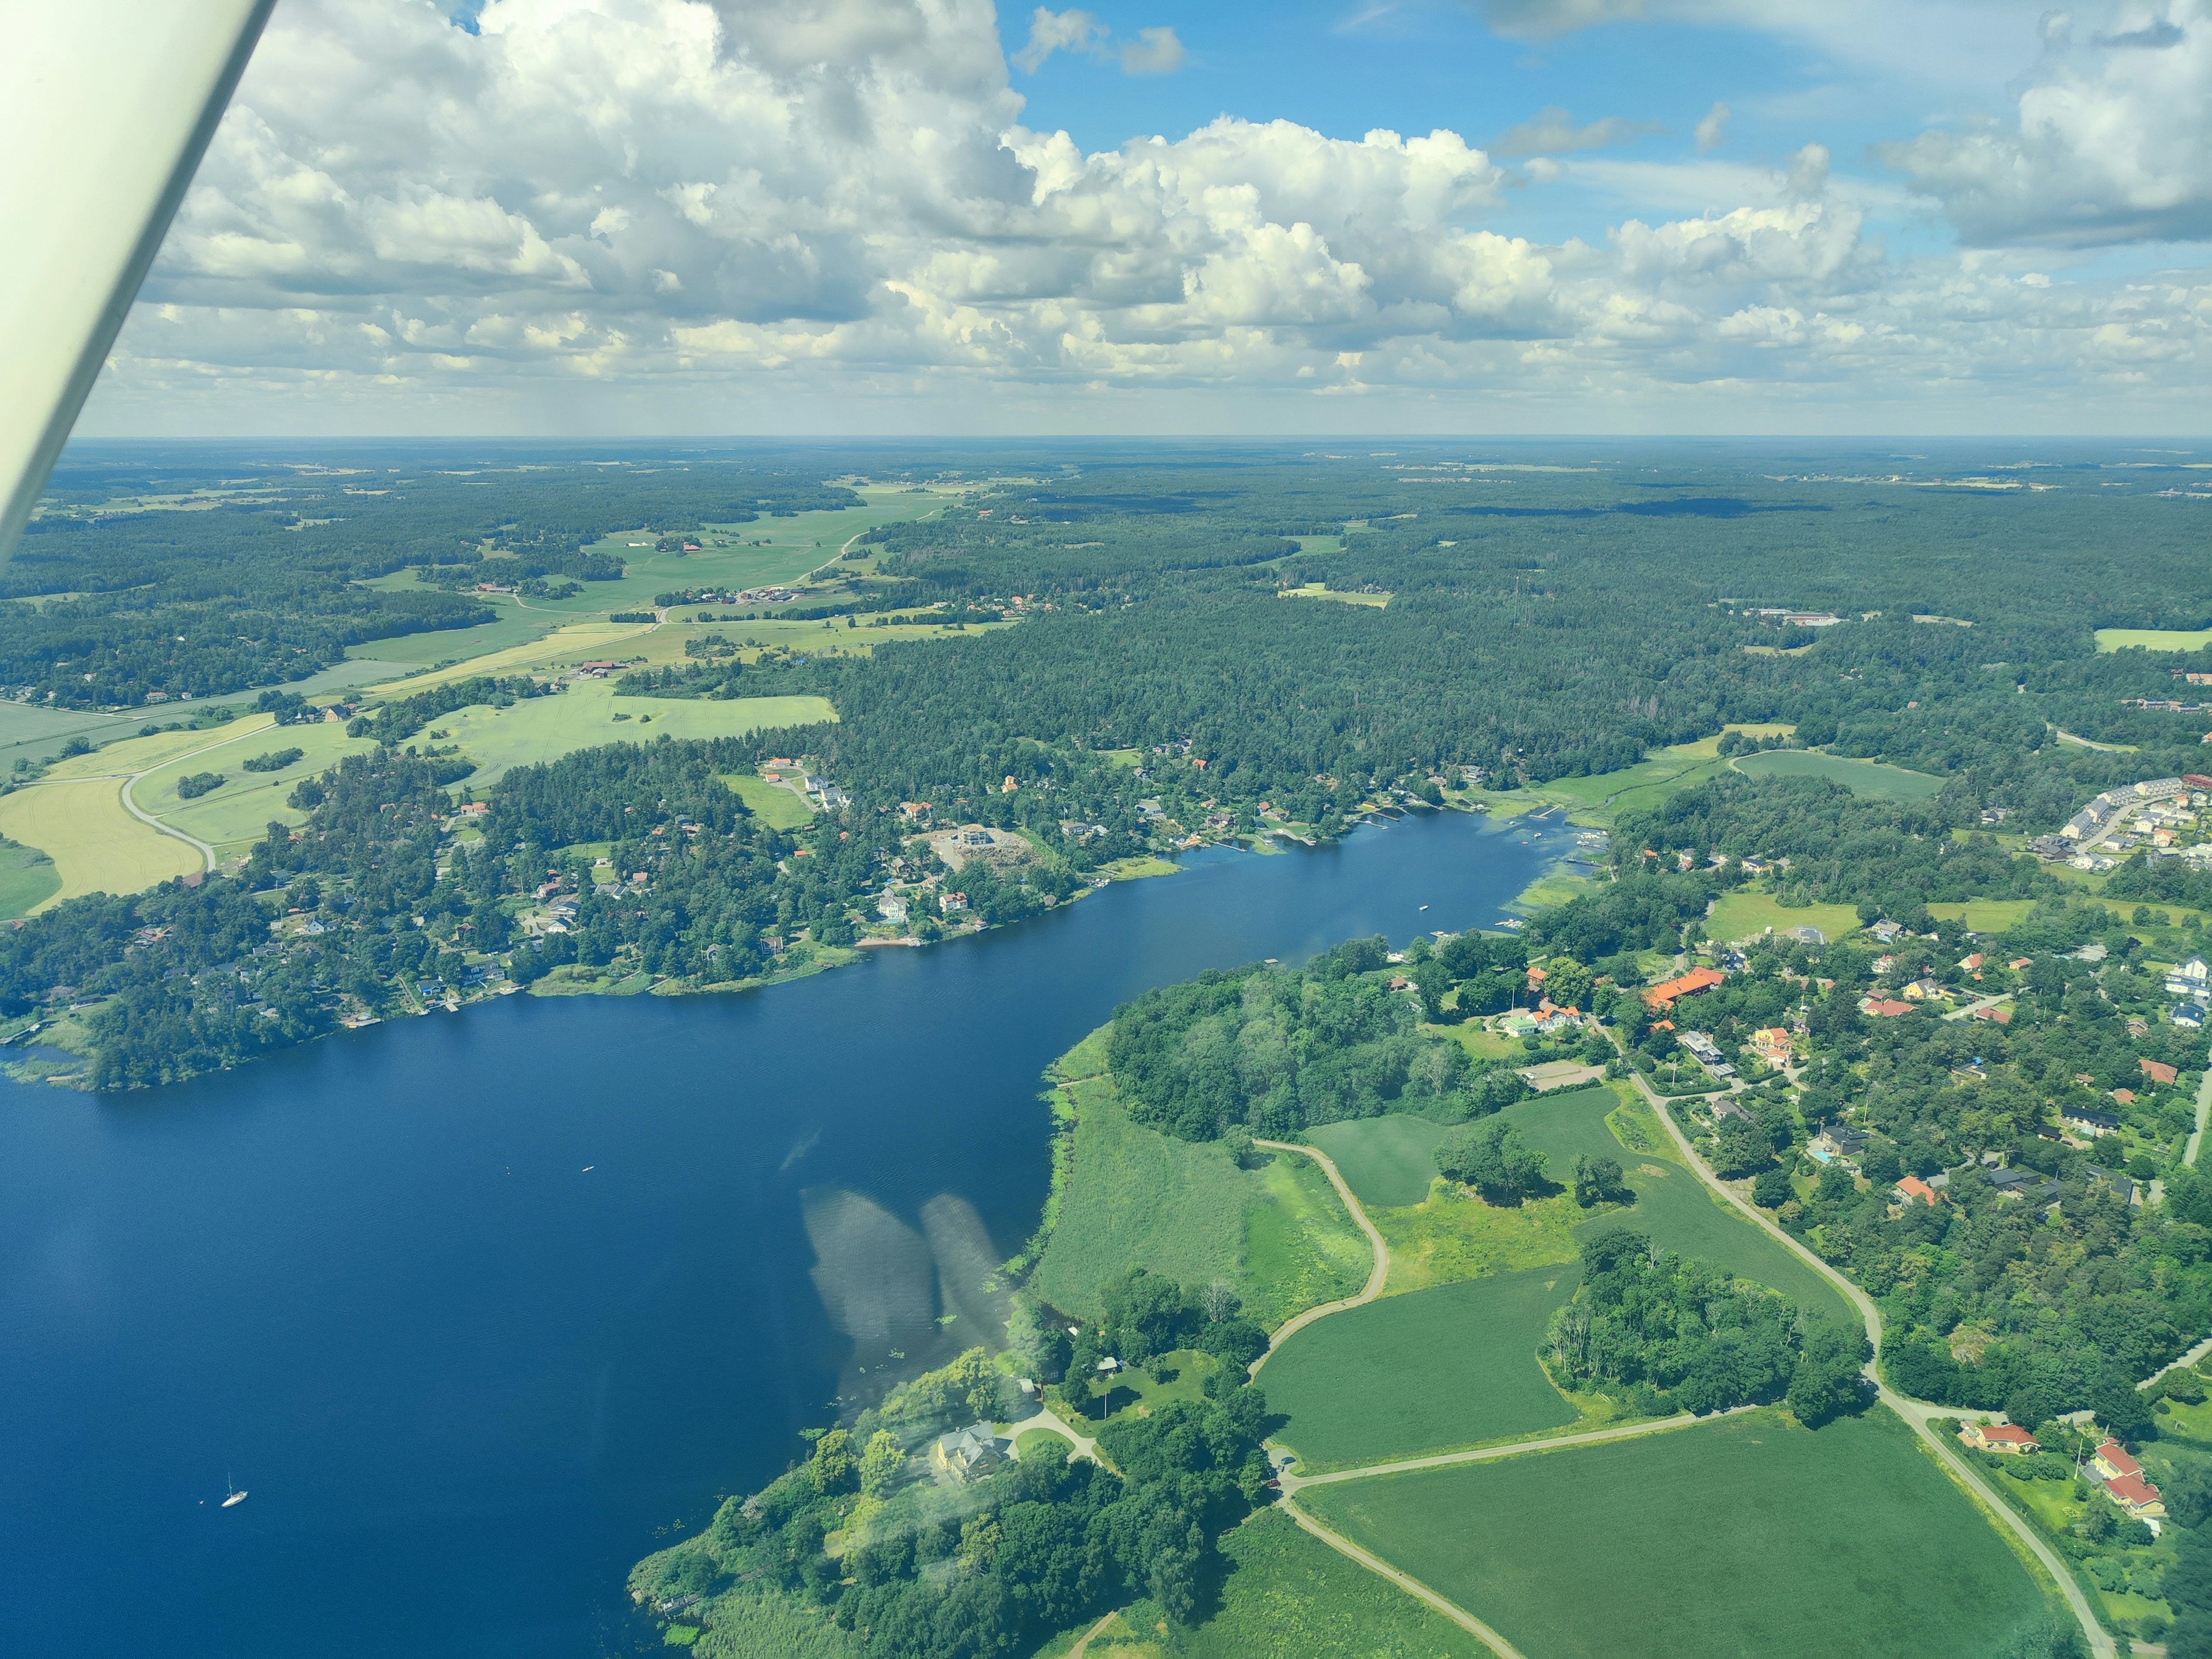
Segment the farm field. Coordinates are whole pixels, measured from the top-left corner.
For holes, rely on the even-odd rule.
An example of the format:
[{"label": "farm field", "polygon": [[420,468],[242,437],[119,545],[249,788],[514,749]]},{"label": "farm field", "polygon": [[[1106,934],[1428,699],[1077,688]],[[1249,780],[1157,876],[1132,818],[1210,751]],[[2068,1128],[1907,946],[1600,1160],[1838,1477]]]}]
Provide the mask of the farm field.
[{"label": "farm field", "polygon": [[1624,1148],[1605,1121],[1621,1099],[1609,1088],[1600,1087],[1521,1102],[1502,1114],[1534,1148],[1547,1153],[1554,1181],[1563,1178],[1577,1153],[1618,1159],[1638,1200],[1632,1206],[1607,1211],[1575,1226],[1577,1237],[1613,1227],[1629,1226],[1650,1235],[1656,1247],[1715,1262],[1745,1278],[1781,1291],[1807,1308],[1817,1308],[1841,1320],[1853,1317],[1840,1296],[1818,1274],[1754,1226],[1715,1200],[1692,1172],[1674,1159],[1672,1150],[1632,1152]]},{"label": "farm field", "polygon": [[487,788],[515,767],[551,761],[579,749],[619,741],[648,741],[665,734],[680,739],[732,736],[754,730],[835,720],[835,711],[825,699],[815,696],[671,700],[619,696],[611,679],[578,681],[556,695],[521,699],[505,708],[475,705],[438,718],[430,729],[445,734],[440,743],[457,743],[478,769],[465,782],[475,790]]},{"label": "farm field", "polygon": [[27,914],[58,892],[62,878],[50,857],[37,848],[0,841],[0,920],[10,920]]},{"label": "farm field", "polygon": [[120,804],[120,778],[87,778],[41,782],[0,798],[0,836],[49,856],[59,879],[53,890],[31,908],[40,911],[63,900],[91,892],[131,893],[173,877],[204,871],[205,861],[195,848],[133,817]]},{"label": "farm field", "polygon": [[1535,1358],[1553,1312],[1571,1297],[1579,1275],[1573,1263],[1561,1263],[1387,1298],[1318,1321],[1298,1333],[1268,1361],[1261,1376],[1270,1407],[1290,1419],[1276,1437],[1300,1455],[1302,1473],[1347,1467],[1530,1435],[1577,1422],[1582,1414],[1550,1382]]},{"label": "farm field", "polygon": [[568,665],[603,657],[616,660],[636,654],[629,644],[649,632],[653,625],[592,621],[569,624],[513,646],[471,657],[442,669],[432,670],[379,686],[378,700],[400,697],[456,679],[483,675],[511,674],[556,665]]},{"label": "farm field", "polygon": [[[508,595],[480,596],[501,613],[495,620],[466,628],[414,632],[362,642],[348,648],[346,666],[362,665],[357,676],[348,679],[348,686],[368,684],[442,663],[452,664],[526,645],[560,627],[580,619],[574,614],[553,609],[547,601],[519,601]],[[402,592],[418,586],[409,572],[363,585]]]},{"label": "farm field", "polygon": [[1577,823],[1608,823],[1621,811],[1648,809],[1673,792],[1705,781],[1728,769],[1729,763],[1718,755],[1720,736],[1734,731],[1754,737],[1786,735],[1796,728],[1787,724],[1735,724],[1725,726],[1722,734],[1656,750],[1637,764],[1608,773],[1556,779],[1529,789],[1484,796],[1494,815],[1516,815],[1550,805],[1566,805]]},{"label": "farm field", "polygon": [[1683,1655],[1795,1655],[1797,1659],[1978,1658],[2045,1612],[2040,1589],[1988,1521],[1915,1444],[1903,1423],[1881,1408],[1810,1432],[1778,1412],[1760,1412],[1610,1445],[1571,1449],[1309,1489],[1297,1500],[1326,1522],[1492,1625],[1529,1659],[1612,1659]]},{"label": "farm field", "polygon": [[681,665],[690,660],[684,650],[687,642],[716,635],[740,648],[740,655],[747,661],[757,660],[761,648],[779,647],[810,655],[866,655],[880,647],[896,642],[961,637],[981,634],[1015,625],[1011,623],[970,623],[959,629],[937,623],[897,623],[875,628],[865,617],[855,627],[847,627],[843,618],[798,621],[764,620],[702,623],[689,619],[699,613],[685,609],[683,620],[673,619],[642,635],[623,653],[652,666]]},{"label": "farm field", "polygon": [[143,710],[112,714],[84,710],[54,710],[0,699],[0,772],[13,767],[17,760],[40,761],[56,757],[71,738],[80,737],[97,745],[137,731],[147,722]]},{"label": "farm field", "polygon": [[1717,900],[1705,925],[1708,935],[1716,939],[1732,942],[1769,930],[1784,936],[1794,927],[1808,925],[1817,928],[1831,942],[1860,927],[1856,908],[1849,905],[1823,904],[1801,908],[1784,908],[1774,894],[1738,889],[1723,894]]},{"label": "farm field", "polygon": [[1130,1266],[1140,1266],[1196,1287],[1220,1279],[1234,1287],[1255,1317],[1272,1326],[1309,1304],[1355,1291],[1369,1268],[1370,1250],[1311,1161],[1285,1154],[1258,1170],[1240,1170],[1224,1146],[1175,1139],[1130,1120],[1107,1079],[1093,1076],[1067,1089],[1074,1112],[1073,1171],[1034,1279],[1040,1294],[1063,1312],[1096,1317],[1103,1285]]},{"label": "farm field", "polygon": [[2151,652],[2197,652],[2212,643],[2212,630],[2185,631],[2112,628],[2095,630],[2096,647],[2100,653],[2139,647]]},{"label": "farm field", "polygon": [[[307,813],[284,804],[296,782],[329,768],[346,753],[368,752],[375,746],[370,738],[349,738],[342,724],[329,722],[277,727],[260,715],[234,723],[244,731],[235,736],[232,726],[198,734],[204,744],[189,756],[169,761],[135,782],[131,798],[141,809],[214,848],[221,854],[244,853],[264,836],[271,820],[295,826],[306,822]],[[227,780],[222,788],[187,801],[176,792],[180,777],[204,772],[216,773]],[[269,753],[297,748],[302,757],[276,772],[260,773],[244,770],[242,763]],[[222,744],[210,752],[201,752],[209,743]]]},{"label": "farm field", "polygon": [[[1087,1655],[1114,1659],[1487,1659],[1489,1650],[1474,1638],[1413,1597],[1302,1531],[1285,1515],[1266,1511],[1223,1536],[1219,1547],[1226,1565],[1218,1602],[1194,1626],[1160,1632],[1158,1613],[1146,1601],[1123,1610],[1088,1647]],[[1039,1659],[1067,1653],[1080,1633],[1073,1632],[1042,1650]]]},{"label": "farm field", "polygon": [[2001,933],[2020,923],[2033,908],[2033,900],[1983,900],[1954,902],[1940,902],[1929,905],[1929,913],[1939,920],[1959,921],[1972,933]]},{"label": "farm field", "polygon": [[1304,1139],[1330,1157],[1363,1206],[1401,1207],[1421,1203],[1437,1174],[1433,1152],[1446,1131],[1446,1125],[1402,1113],[1318,1126],[1309,1130]]},{"label": "farm field", "polygon": [[1943,788],[1943,779],[1870,761],[1850,759],[1806,750],[1782,750],[1738,757],[1733,768],[1746,775],[1758,777],[1815,776],[1844,785],[1855,793],[1881,799],[1912,800],[1931,798]]},{"label": "farm field", "polygon": [[1385,608],[1393,596],[1387,592],[1342,592],[1328,590],[1321,583],[1310,583],[1301,586],[1279,590],[1277,597],[1285,599],[1311,599],[1339,602],[1376,608]]},{"label": "farm field", "polygon": [[725,781],[736,792],[756,818],[770,828],[779,830],[796,829],[813,821],[814,810],[793,790],[769,783],[757,775],[738,774],[727,776]]}]

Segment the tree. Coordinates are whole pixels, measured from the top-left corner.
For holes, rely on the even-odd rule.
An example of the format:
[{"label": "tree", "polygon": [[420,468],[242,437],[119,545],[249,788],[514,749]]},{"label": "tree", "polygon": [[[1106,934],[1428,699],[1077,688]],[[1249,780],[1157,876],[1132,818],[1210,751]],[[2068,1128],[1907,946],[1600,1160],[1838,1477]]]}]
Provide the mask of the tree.
[{"label": "tree", "polygon": [[1787,1172],[1778,1168],[1770,1168],[1760,1172],[1753,1180],[1752,1192],[1753,1201],[1763,1208],[1777,1209],[1794,1197],[1794,1190]]},{"label": "tree", "polygon": [[868,1497],[878,1499],[886,1497],[906,1463],[906,1451],[896,1438],[886,1430],[878,1430],[870,1438],[859,1462],[859,1480],[861,1491]]},{"label": "tree", "polygon": [[1722,1120],[1716,1134],[1716,1150],[1711,1161],[1717,1172],[1727,1179],[1739,1177],[1768,1167],[1772,1164],[1771,1143],[1754,1122],[1731,1115]]},{"label": "tree", "polygon": [[1602,1157],[1593,1159],[1584,1154],[1577,1154],[1572,1170],[1572,1190],[1577,1204],[1586,1208],[1607,1201],[1621,1201],[1633,1197],[1632,1192],[1626,1187],[1621,1167],[1617,1160]]},{"label": "tree", "polygon": [[1581,1009],[1589,1007],[1594,977],[1589,970],[1571,957],[1555,957],[1547,963],[1543,991],[1557,1006]]},{"label": "tree", "polygon": [[1872,1352],[1863,1328],[1808,1315],[1801,1321],[1801,1350],[1785,1397],[1791,1412],[1809,1427],[1816,1427],[1835,1417],[1863,1408],[1871,1393],[1863,1381],[1863,1368]]},{"label": "tree", "polygon": [[1436,1148],[1435,1157],[1439,1169],[1447,1177],[1475,1187],[1488,1201],[1511,1206],[1545,1188],[1547,1158],[1528,1145],[1513,1125],[1492,1120],[1450,1130]]},{"label": "tree", "polygon": [[828,1494],[849,1489],[855,1477],[855,1463],[849,1431],[841,1428],[830,1430],[817,1439],[807,1466],[807,1475],[817,1492]]}]

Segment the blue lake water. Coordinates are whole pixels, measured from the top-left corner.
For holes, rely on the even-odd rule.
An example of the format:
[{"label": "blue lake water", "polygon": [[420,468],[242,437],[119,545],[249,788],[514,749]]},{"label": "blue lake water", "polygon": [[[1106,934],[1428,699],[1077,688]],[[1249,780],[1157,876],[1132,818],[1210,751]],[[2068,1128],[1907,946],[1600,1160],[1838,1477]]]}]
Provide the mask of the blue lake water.
[{"label": "blue lake water", "polygon": [[[526,999],[371,1028],[192,1084],[117,1098],[0,1082],[0,1651],[19,1656],[586,1655],[636,1651],[645,1639],[622,1587],[629,1564],[709,1517],[718,1494],[757,1487],[804,1449],[795,1435],[903,1353],[908,1369],[963,1343],[955,1285],[1018,1249],[1036,1223],[1048,1170],[1040,1070],[1133,994],[1217,965],[1304,956],[1348,935],[1480,926],[1571,842],[1563,830],[1443,814],[1358,832],[1337,847],[1277,857],[1200,853],[1175,877],[1121,884],[1029,924],[738,997]],[[252,1495],[229,1511],[218,1505],[229,1478]]]}]

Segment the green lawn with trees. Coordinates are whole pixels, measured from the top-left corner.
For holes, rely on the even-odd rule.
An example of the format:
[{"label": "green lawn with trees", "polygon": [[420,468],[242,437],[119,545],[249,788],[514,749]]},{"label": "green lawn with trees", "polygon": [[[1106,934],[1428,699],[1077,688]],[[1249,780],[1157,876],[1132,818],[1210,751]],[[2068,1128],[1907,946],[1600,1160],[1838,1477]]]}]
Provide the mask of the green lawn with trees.
[{"label": "green lawn with trees", "polygon": [[1988,1659],[2013,1632],[2042,1622],[2047,1607],[2035,1581],[1988,1522],[1884,1409],[1808,1431],[1778,1412],[1761,1412],[1615,1444],[1571,1449],[1310,1489],[1297,1499],[1328,1523],[1492,1625],[1529,1659],[1620,1659],[1626,1655],[1790,1654],[1795,1659]]}]

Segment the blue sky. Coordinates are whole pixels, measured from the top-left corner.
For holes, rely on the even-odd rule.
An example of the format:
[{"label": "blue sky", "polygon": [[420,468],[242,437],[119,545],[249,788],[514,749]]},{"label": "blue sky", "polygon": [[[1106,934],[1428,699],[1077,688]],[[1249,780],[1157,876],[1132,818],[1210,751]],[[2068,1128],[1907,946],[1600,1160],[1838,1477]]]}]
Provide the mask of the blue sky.
[{"label": "blue sky", "polygon": [[2000,0],[1398,0],[998,9],[978,0],[289,0],[276,15],[87,414],[88,432],[1404,431],[2203,432],[2212,421],[2212,0],[2098,0],[2068,9]]}]

